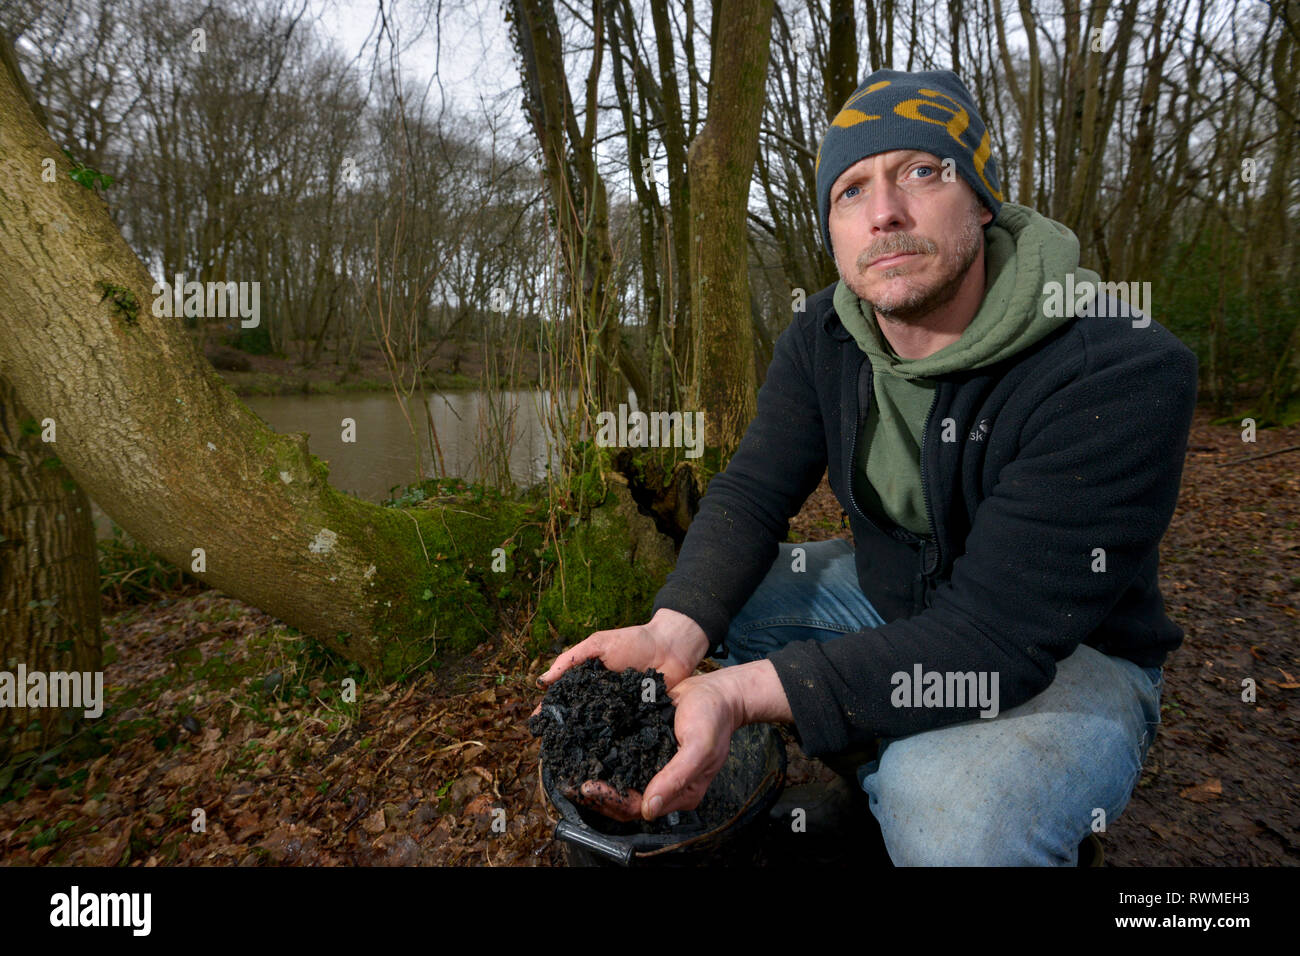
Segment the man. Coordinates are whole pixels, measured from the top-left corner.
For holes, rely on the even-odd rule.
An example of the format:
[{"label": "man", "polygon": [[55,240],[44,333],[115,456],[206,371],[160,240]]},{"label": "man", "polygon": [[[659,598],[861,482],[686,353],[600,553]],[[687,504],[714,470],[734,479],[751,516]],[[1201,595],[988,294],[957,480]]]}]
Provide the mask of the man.
[{"label": "man", "polygon": [[[614,815],[654,817],[695,806],[727,757],[730,734],[753,721],[792,722],[807,754],[825,757],[879,747],[857,774],[895,864],[1074,864],[1080,839],[1124,810],[1159,721],[1160,666],[1183,633],[1165,614],[1157,583],[1158,545],[1174,510],[1196,392],[1196,358],[1170,332],[1096,289],[1098,275],[1080,267],[1078,241],[1066,227],[1003,199],[985,125],[965,85],[952,73],[880,71],[869,76],[833,121],[818,151],[817,186],[824,240],[842,280],[811,297],[779,339],[752,422],[726,471],[713,479],[648,624],[595,634],[557,659],[542,679],[548,684],[576,662],[598,656],[612,669],[657,667],[674,693],[679,753],[644,790],[622,801],[605,784],[584,784],[583,795]],[[852,523],[855,549],[840,541],[784,545],[789,523],[828,467],[830,485]],[[690,677],[706,652],[732,666]]]}]

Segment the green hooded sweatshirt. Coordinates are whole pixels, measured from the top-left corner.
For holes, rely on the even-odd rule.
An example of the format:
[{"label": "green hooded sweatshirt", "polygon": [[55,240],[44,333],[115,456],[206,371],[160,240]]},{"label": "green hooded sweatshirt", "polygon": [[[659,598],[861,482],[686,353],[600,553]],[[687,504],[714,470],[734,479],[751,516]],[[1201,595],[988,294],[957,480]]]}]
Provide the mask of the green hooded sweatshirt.
[{"label": "green hooded sweatshirt", "polygon": [[900,359],[881,333],[873,311],[840,280],[833,294],[836,313],[873,366],[874,396],[859,437],[854,466],[854,497],[866,515],[878,521],[882,516],[914,533],[929,536],[931,532],[921,485],[920,452],[922,433],[934,397],[937,377],[960,370],[976,369],[1005,359],[1035,343],[1074,318],[1073,303],[1068,303],[1063,316],[1050,318],[1044,311],[1045,283],[1055,280],[1064,283],[1066,274],[1073,272],[1076,282],[1101,280],[1095,272],[1079,267],[1079,241],[1067,227],[1028,208],[1005,201],[996,219],[985,229],[986,291],[979,309],[959,340],[922,359]]}]

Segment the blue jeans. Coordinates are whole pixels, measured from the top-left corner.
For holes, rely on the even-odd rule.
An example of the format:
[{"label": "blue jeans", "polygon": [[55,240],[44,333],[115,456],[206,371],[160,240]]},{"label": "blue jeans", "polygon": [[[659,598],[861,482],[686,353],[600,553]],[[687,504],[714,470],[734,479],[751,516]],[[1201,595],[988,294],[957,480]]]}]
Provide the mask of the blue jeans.
[{"label": "blue jeans", "polygon": [[[1099,819],[1110,825],[1126,807],[1159,724],[1162,668],[1146,668],[1083,645],[1059,663],[1054,681],[1032,700],[998,714],[903,737],[881,739],[877,758],[858,768],[858,778],[880,827],[888,853],[896,865],[1076,865],[1078,845]],[[792,640],[826,641],[884,623],[858,585],[852,546],[841,539],[796,545],[784,544],[770,572],[731,624],[724,666],[761,659]],[[792,571],[793,548],[804,548],[805,570]]]}]

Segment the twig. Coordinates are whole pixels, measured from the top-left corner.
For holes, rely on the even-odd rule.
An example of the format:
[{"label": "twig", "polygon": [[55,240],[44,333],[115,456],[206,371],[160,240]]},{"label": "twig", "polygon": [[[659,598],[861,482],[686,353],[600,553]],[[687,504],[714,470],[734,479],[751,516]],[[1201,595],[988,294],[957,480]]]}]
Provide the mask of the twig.
[{"label": "twig", "polygon": [[406,514],[413,521],[427,564],[431,564],[427,549],[424,543],[417,519],[405,509],[399,508],[398,511]]},{"label": "twig", "polygon": [[376,778],[379,776],[397,754],[401,752],[416,736],[428,726],[428,724],[442,716],[446,713],[446,709],[436,713],[428,718],[399,745],[396,749],[392,751],[379,767],[375,774]]},{"label": "twig", "polygon": [[1295,451],[1300,450],[1300,445],[1294,445],[1285,448],[1257,454],[1224,462],[1218,463],[1215,467],[1225,467]]}]

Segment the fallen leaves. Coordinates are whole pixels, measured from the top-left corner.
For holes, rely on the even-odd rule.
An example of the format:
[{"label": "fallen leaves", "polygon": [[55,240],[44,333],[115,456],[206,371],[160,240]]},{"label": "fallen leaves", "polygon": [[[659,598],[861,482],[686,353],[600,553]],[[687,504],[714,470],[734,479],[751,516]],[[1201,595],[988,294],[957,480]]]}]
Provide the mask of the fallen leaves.
[{"label": "fallen leaves", "polygon": [[1203,802],[1220,798],[1222,794],[1222,783],[1220,779],[1214,778],[1189,787],[1179,792],[1179,796],[1192,801]]},{"label": "fallen leaves", "polygon": [[[1285,455],[1261,459],[1233,468],[1215,469],[1213,464],[1242,454],[1239,430],[1207,425],[1205,412],[1197,412],[1192,442],[1204,451],[1187,456],[1176,514],[1161,545],[1161,589],[1170,615],[1185,631],[1184,643],[1166,662],[1161,726],[1149,756],[1145,773],[1106,849],[1107,860],[1118,865],[1294,865],[1300,858],[1300,818],[1295,811],[1294,782],[1300,774],[1300,741],[1290,684],[1300,684],[1295,622],[1300,589],[1300,475]],[[1300,428],[1259,432],[1261,451],[1294,443]],[[1255,680],[1259,703],[1241,701],[1244,678]]]},{"label": "fallen leaves", "polygon": [[[156,731],[125,735],[120,745],[84,764],[85,781],[64,790],[32,790],[25,798],[0,805],[0,856],[5,862],[86,865],[484,865],[536,865],[561,861],[533,783],[538,747],[526,730],[525,669],[539,665],[481,648],[461,668],[475,673],[443,680],[427,675],[388,687],[367,687],[359,696],[355,719],[334,731],[319,688],[307,700],[269,699],[253,708],[246,697],[196,679],[188,684],[167,660],[179,648],[190,654],[192,667],[231,650],[232,635],[263,643],[277,624],[260,612],[210,591],[194,597],[128,614],[129,623],[105,622],[125,666],[106,675],[106,684],[138,698],[133,707],[110,710],[107,721],[170,721],[177,726],[164,747],[155,746]],[[197,628],[193,616],[233,616],[220,628]],[[204,810],[205,832],[192,829],[194,808]],[[504,832],[491,826],[504,810]],[[55,839],[34,840],[48,828]]]},{"label": "fallen leaves", "polygon": [[384,810],[380,808],[366,818],[361,825],[363,830],[372,834],[379,834],[386,828],[386,824]]}]

